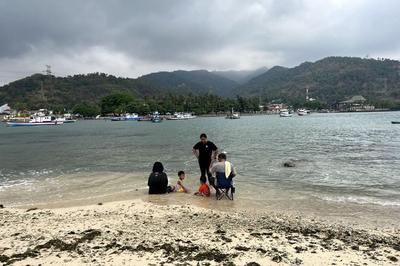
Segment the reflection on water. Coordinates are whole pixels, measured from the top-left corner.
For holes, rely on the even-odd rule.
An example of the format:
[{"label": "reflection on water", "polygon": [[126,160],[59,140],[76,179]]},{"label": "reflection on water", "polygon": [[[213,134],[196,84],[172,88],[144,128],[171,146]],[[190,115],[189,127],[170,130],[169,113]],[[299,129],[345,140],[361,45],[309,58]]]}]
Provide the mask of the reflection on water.
[{"label": "reflection on water", "polygon": [[[152,165],[157,160],[163,162],[172,183],[176,182],[176,172],[184,169],[188,174],[187,183],[193,190],[197,189],[199,173],[196,160],[190,152],[200,133],[205,132],[218,147],[228,152],[228,157],[235,165],[239,174],[236,179],[237,195],[235,202],[218,202],[187,195],[171,195],[159,199],[181,204],[191,203],[206,207],[270,209],[277,209],[315,213],[325,216],[371,216],[375,211],[381,219],[395,218],[400,209],[400,127],[389,122],[398,119],[400,112],[385,113],[315,114],[304,117],[280,118],[276,116],[243,117],[239,120],[229,120],[222,118],[201,118],[185,121],[167,121],[158,124],[134,122],[84,121],[58,127],[20,128],[10,128],[0,125],[0,202],[10,206],[54,202],[75,204],[89,199],[93,202],[100,200],[114,200],[132,198],[142,198],[146,200],[146,180]],[[293,159],[297,167],[283,168],[283,162]]]}]

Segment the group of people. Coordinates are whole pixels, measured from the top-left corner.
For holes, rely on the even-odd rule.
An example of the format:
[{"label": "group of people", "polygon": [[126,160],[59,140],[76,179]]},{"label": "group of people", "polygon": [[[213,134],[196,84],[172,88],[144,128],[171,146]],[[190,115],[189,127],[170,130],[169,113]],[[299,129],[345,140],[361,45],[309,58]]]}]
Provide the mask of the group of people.
[{"label": "group of people", "polygon": [[[231,163],[227,161],[226,153],[218,153],[218,148],[214,143],[208,140],[207,135],[203,133],[200,136],[200,141],[193,146],[193,153],[198,160],[201,174],[200,177],[200,185],[198,189],[194,194],[201,196],[208,197],[211,195],[210,186],[215,189],[218,185],[216,177],[225,177],[230,183],[236,175],[235,169]],[[175,185],[168,185],[168,177],[164,170],[163,164],[160,162],[155,162],[153,166],[152,172],[148,178],[149,194],[163,194],[173,192],[181,192],[188,193],[191,191],[183,184],[186,177],[186,173],[182,170],[178,172],[178,179]],[[208,185],[207,182],[207,177],[208,179]]]}]

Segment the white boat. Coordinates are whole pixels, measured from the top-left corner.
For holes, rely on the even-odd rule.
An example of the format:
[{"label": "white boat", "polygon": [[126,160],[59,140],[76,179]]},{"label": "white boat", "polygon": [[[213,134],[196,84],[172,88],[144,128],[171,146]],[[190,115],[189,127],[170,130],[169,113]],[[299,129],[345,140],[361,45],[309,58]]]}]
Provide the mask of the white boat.
[{"label": "white boat", "polygon": [[282,117],[290,117],[293,115],[286,109],[282,109],[279,114],[281,118]]},{"label": "white boat", "polygon": [[234,112],[232,107],[231,113],[226,116],[226,119],[240,119],[240,114],[238,112]]},{"label": "white boat", "polygon": [[128,113],[123,116],[120,116],[111,118],[111,121],[138,121],[139,119],[139,118],[138,114],[134,113],[130,114]]},{"label": "white boat", "polygon": [[177,112],[172,115],[166,116],[166,119],[169,120],[184,120],[193,119],[197,117],[195,116],[190,113],[185,113]]},{"label": "white boat", "polygon": [[138,114],[134,113],[130,114],[129,113],[125,114],[125,119],[129,121],[135,121],[139,120],[139,118]]},{"label": "white boat", "polygon": [[151,121],[154,123],[158,123],[162,122],[162,118],[157,110],[156,112],[154,112],[151,118]]},{"label": "white boat", "polygon": [[166,117],[167,120],[186,120],[189,118],[185,117],[186,116],[182,113],[179,113],[177,112],[175,113],[171,116]]},{"label": "white boat", "polygon": [[58,122],[67,123],[73,123],[77,121],[77,120],[70,118],[62,117],[60,118],[56,118],[57,123]]},{"label": "white boat", "polygon": [[56,125],[60,125],[64,123],[65,122],[60,121],[56,121],[58,120],[53,116],[32,116],[29,121],[25,122],[16,121],[14,122],[7,122],[7,126],[13,127],[22,126],[43,126]]},{"label": "white boat", "polygon": [[304,116],[308,114],[307,111],[308,110],[303,109],[299,109],[298,108],[297,113],[299,116]]},{"label": "white boat", "polygon": [[196,116],[191,113],[185,113],[183,114],[184,118],[189,119],[193,119],[197,117],[198,116]]}]

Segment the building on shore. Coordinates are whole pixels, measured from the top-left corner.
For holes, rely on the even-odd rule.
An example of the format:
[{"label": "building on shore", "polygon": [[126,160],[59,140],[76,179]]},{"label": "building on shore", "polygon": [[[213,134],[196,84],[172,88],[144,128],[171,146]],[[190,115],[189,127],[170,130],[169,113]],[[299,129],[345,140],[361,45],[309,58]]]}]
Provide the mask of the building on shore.
[{"label": "building on shore", "polygon": [[269,113],[275,114],[279,114],[279,113],[282,109],[286,109],[288,108],[286,104],[280,103],[271,103],[265,106],[264,105],[263,111],[265,111]]},{"label": "building on shore", "polygon": [[375,106],[368,103],[368,102],[364,97],[360,95],[356,95],[347,100],[343,101],[337,103],[335,107],[336,110],[342,112],[364,112],[373,111],[375,110]]},{"label": "building on shore", "polygon": [[5,105],[0,106],[0,114],[7,114],[7,115],[11,113],[11,109],[8,104],[3,104]]}]

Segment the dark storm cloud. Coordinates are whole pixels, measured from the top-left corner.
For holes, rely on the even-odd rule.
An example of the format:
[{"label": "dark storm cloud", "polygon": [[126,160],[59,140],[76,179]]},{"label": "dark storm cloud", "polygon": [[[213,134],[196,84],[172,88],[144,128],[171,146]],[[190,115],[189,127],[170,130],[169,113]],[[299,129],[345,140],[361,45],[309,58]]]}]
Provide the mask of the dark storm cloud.
[{"label": "dark storm cloud", "polygon": [[229,69],[252,68],[277,64],[291,66],[307,60],[314,60],[331,55],[365,56],[366,55],[399,58],[400,21],[397,12],[400,8],[400,2],[393,0],[380,1],[370,0],[347,1],[343,0],[299,0],[231,1],[227,0],[109,1],[52,1],[48,0],[14,1],[0,0],[0,84],[41,69],[47,64],[51,64],[58,75],[99,71],[125,76],[135,76],[149,72],[182,68]]}]

